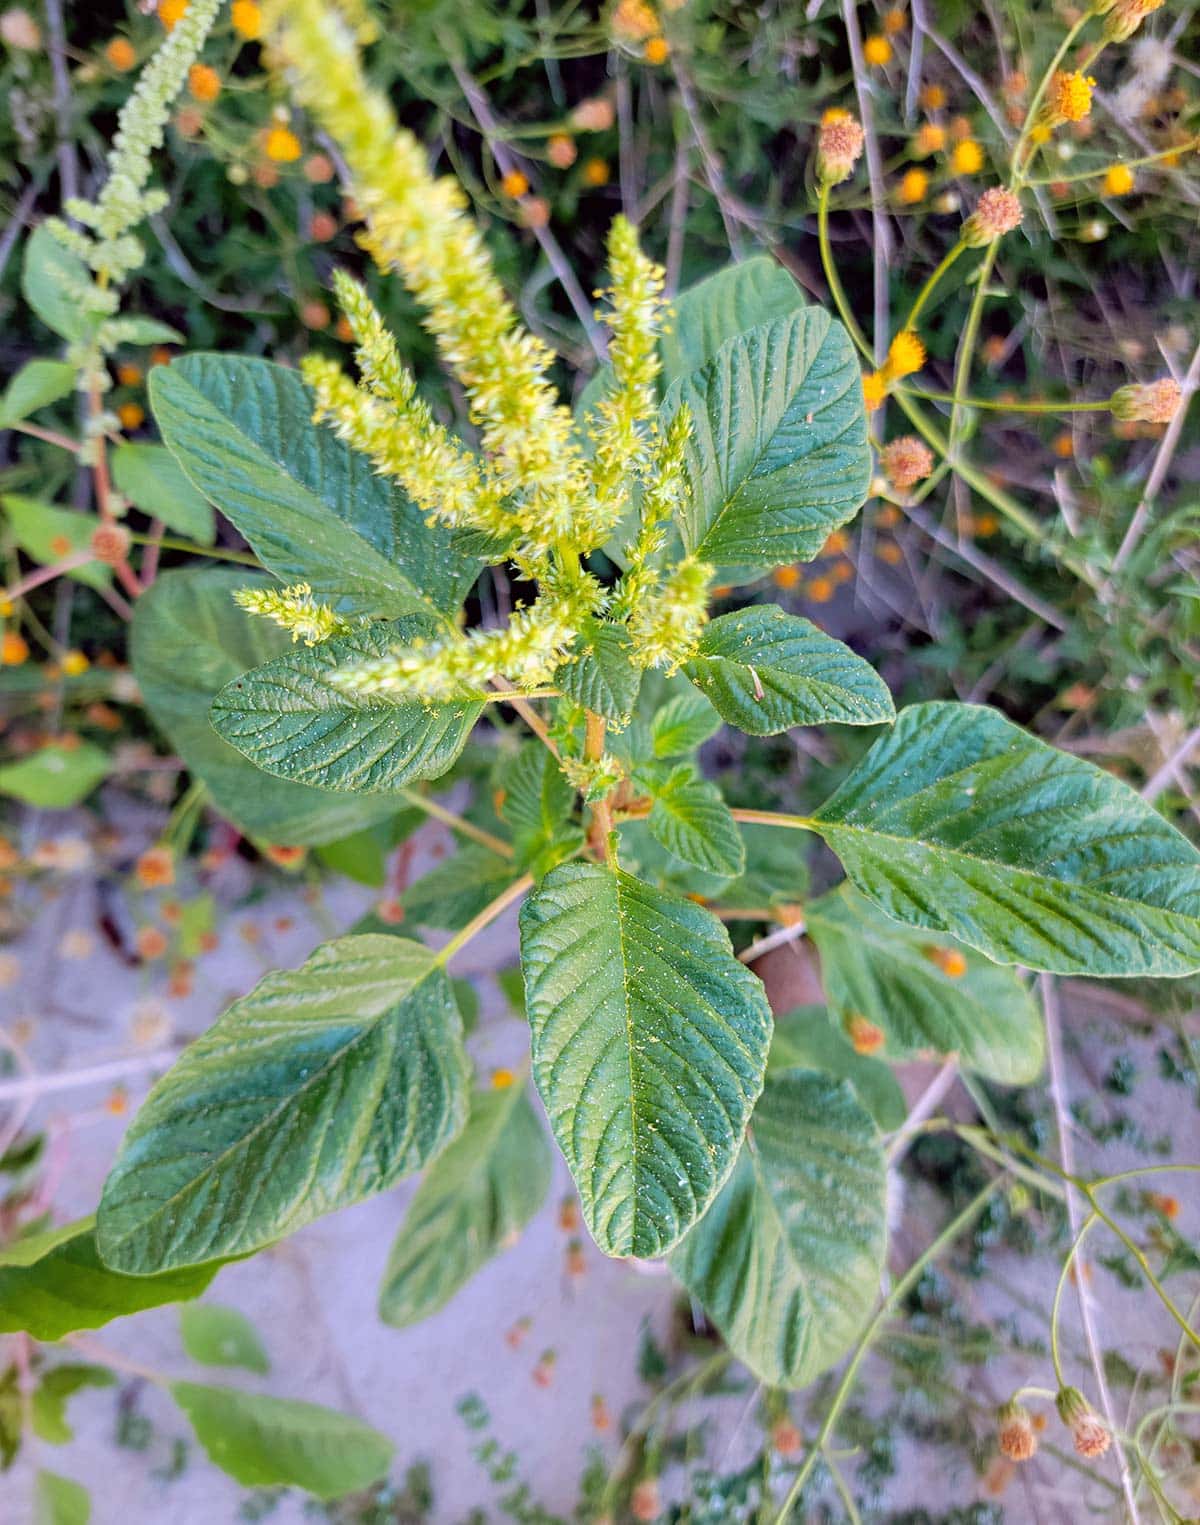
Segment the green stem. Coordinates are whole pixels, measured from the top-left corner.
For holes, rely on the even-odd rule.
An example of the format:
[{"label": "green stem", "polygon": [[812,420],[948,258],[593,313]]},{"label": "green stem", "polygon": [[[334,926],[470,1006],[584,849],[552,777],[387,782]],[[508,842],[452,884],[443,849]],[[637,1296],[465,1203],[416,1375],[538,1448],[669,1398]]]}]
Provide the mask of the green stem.
[{"label": "green stem", "polygon": [[839,316],[855,344],[870,365],[875,366],[874,354],[850,308],[833,260],[828,231],[829,185],[822,183],[818,196],[818,238],[821,263]]},{"label": "green stem", "polygon": [[816,829],[811,818],[760,810],[736,808],[730,812],[736,821],[751,824],[759,824],[811,831]]},{"label": "green stem", "polygon": [[942,277],[969,245],[960,240],[950,249],[925,282],[914,302],[904,326],[904,330],[915,330],[921,313]]},{"label": "green stem", "polygon": [[435,955],[434,963],[442,967],[508,907],[523,896],[533,887],[532,875],[524,875],[503,891],[446,943]]},{"label": "green stem", "polygon": [[1100,1219],[1094,1210],[1081,1227],[1065,1259],[1057,1282],[1051,1310],[1050,1323],[1050,1353],[1057,1383],[1060,1389],[1066,1385],[1060,1356],[1059,1333],[1059,1322],[1062,1296],[1073,1264],[1082,1247],[1084,1240],[1091,1229]]},{"label": "green stem", "polygon": [[208,558],[241,564],[256,569],[261,569],[262,565],[258,558],[250,554],[226,549],[214,546],[207,546],[174,537],[156,537],[131,531],[130,538],[131,544],[142,545],[157,544],[163,549],[189,553]]},{"label": "green stem", "polygon": [[[967,395],[987,287],[995,262],[998,245],[994,240],[987,247],[980,265],[965,327],[960,341],[954,375],[954,396]],[[957,449],[964,421],[962,404],[957,402],[951,410],[948,453],[961,473],[961,468],[956,461]]]},{"label": "green stem", "polygon": [[1080,401],[1012,402],[959,396],[950,393],[932,392],[921,389],[897,388],[896,392],[902,391],[908,396],[927,402],[946,403],[966,408],[1010,413],[1055,414],[1071,412],[1105,412],[1110,410],[1111,399]]},{"label": "green stem", "polygon": [[1163,1287],[1153,1271],[1143,1250],[1100,1205],[1089,1187],[1081,1185],[1082,1190],[1094,1212],[1133,1256],[1168,1313],[1189,1341],[1200,1351],[1200,1336],[1191,1327],[1186,1318]]},{"label": "green stem", "polygon": [[1021,156],[1036,120],[1037,114],[1051,79],[1079,34],[1091,18],[1093,12],[1085,9],[1079,18],[1066,32],[1059,47],[1042,76],[1030,102],[1020,136],[1012,154],[1011,163],[1011,185],[1013,189],[1024,182],[1021,161]]},{"label": "green stem", "polygon": [[515,853],[509,843],[466,820],[414,790],[400,789],[398,794],[407,803],[421,810],[450,829],[488,848],[499,856],[511,860]]},{"label": "green stem", "polygon": [[974,1220],[1003,1182],[1004,1176],[997,1176],[947,1226],[895,1284],[866,1327],[850,1359],[817,1438],[774,1520],[774,1525],[785,1525],[796,1505],[818,1459],[823,1455],[839,1415],[848,1398],[859,1369],[881,1325],[917,1282],[927,1265],[937,1258]]}]

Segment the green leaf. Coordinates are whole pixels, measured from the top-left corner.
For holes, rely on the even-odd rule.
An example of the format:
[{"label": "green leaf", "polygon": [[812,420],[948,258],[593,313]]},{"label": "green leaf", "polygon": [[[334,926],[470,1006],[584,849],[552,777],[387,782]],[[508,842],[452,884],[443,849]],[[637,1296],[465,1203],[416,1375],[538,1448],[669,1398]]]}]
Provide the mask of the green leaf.
[{"label": "green leaf", "polygon": [[519,920],[535,1079],[554,1131],[580,1190],[585,1219],[600,1249],[611,1255],[656,1256],[668,1251],[706,1209],[731,1169],[762,1082],[772,1025],[761,983],[733,957],[727,933],[714,916],[692,902],[651,888],[621,871],[575,862],[557,867],[524,904]]},{"label": "green leaf", "polygon": [[112,452],[111,463],[114,485],[137,508],[150,517],[158,519],[169,528],[203,545],[212,545],[216,537],[215,515],[207,499],[195,488],[167,449],[160,445],[137,443],[123,443]]},{"label": "green leaf", "polygon": [[822,978],[831,1013],[844,1028],[855,1016],[867,1019],[885,1035],[880,1054],[889,1061],[956,1054],[965,1067],[1005,1084],[1027,1084],[1039,1077],[1044,1057],[1043,1025],[1039,1009],[1013,968],[998,965],[971,950],[931,942],[928,934],[902,927],[881,914],[871,903],[844,886],[807,907],[807,929],[820,955]]},{"label": "green leaf", "polygon": [[151,716],[191,771],[207,785],[215,807],[251,837],[285,845],[305,845],[340,839],[393,813],[396,802],[380,797],[337,795],[265,774],[214,731],[208,715],[214,696],[233,678],[292,648],[287,634],[267,620],[249,615],[233,602],[232,592],[252,580],[245,571],[212,567],[162,574],[137,602],[132,628],[132,665]]},{"label": "green leaf", "polygon": [[88,1387],[108,1387],[116,1383],[115,1375],[106,1368],[88,1364],[68,1363],[43,1369],[32,1399],[32,1421],[35,1435],[50,1444],[67,1444],[75,1437],[65,1414],[67,1403],[74,1394]]},{"label": "green leaf", "polygon": [[807,620],[785,614],[777,605],[751,607],[715,618],[704,630],[695,656],[683,669],[713,704],[723,719],[752,735],[774,735],[795,726],[826,724],[872,725],[892,721],[896,715],[889,691],[870,665],[846,646]]},{"label": "green leaf", "polygon": [[22,274],[22,293],[27,303],[48,328],[70,342],[84,338],[95,325],[96,319],[89,314],[81,301],[82,294],[92,283],[92,275],[82,260],[58,241],[45,223],[40,223],[25,243]]},{"label": "green leaf", "polygon": [[89,1496],[85,1488],[73,1480],[40,1468],[36,1476],[33,1525],[89,1525],[91,1509]]},{"label": "green leaf", "polygon": [[745,847],[737,825],[718,786],[700,776],[693,765],[684,762],[673,767],[643,768],[634,777],[654,801],[647,822],[652,835],[670,852],[684,862],[718,875],[737,876],[745,867]]},{"label": "green leaf", "polygon": [[903,1091],[886,1063],[859,1053],[831,1024],[825,1007],[811,1006],[796,1009],[776,1019],[768,1063],[768,1076],[781,1070],[800,1068],[822,1072],[835,1078],[848,1080],[881,1130],[891,1133],[904,1123],[908,1110]]},{"label": "green leaf", "polygon": [[812,306],[760,326],[726,343],[707,365],[669,390],[663,412],[670,417],[682,403],[689,407],[694,425],[686,462],[693,497],[680,513],[684,549],[715,565],[719,582],[751,582],[766,568],[817,556],[831,530],[851,518],[864,500],[871,473],[860,370],[848,335],[821,309]]},{"label": "green leaf", "polygon": [[411,616],[392,625],[374,625],[311,647],[293,644],[271,662],[232,679],[215,697],[210,713],[214,730],[260,768],[278,777],[334,791],[374,794],[393,792],[416,780],[435,778],[446,772],[461,752],[482,709],[482,703],[402,703],[382,696],[350,694],[329,681],[333,672],[433,633],[431,620]]},{"label": "green leaf", "polygon": [[[39,565],[53,565],[75,553],[88,550],[99,520],[93,515],[64,510],[23,495],[10,494],[0,497],[17,546]],[[92,587],[109,586],[112,574],[108,565],[92,561],[73,568],[67,575]]]},{"label": "green leaf", "polygon": [[358,1491],[385,1477],[395,1450],[390,1439],[356,1418],[313,1404],[250,1394],[231,1388],[175,1381],[168,1389],[187,1417],[209,1458],[238,1482],[249,1487],[299,1487],[325,1500]]},{"label": "green leaf", "polygon": [[458,931],[517,877],[513,862],[480,845],[469,843],[457,849],[451,857],[408,887],[401,898],[406,917],[419,926]]},{"label": "green leaf", "polygon": [[723,886],[719,892],[721,904],[735,909],[754,910],[788,904],[794,905],[806,898],[808,886],[807,866],[798,853],[794,835],[770,826],[742,822],[740,829],[747,855],[747,868],[741,876]]},{"label": "green leaf", "polygon": [[677,757],[694,751],[721,729],[721,718],[710,703],[703,695],[693,692],[682,692],[667,700],[654,714],[650,725],[651,745],[653,756],[660,759]]},{"label": "green leaf", "polygon": [[266,1374],[270,1368],[270,1363],[254,1325],[236,1309],[214,1304],[194,1303],[180,1309],[181,1336],[185,1352],[192,1360],[205,1365],[240,1367],[259,1374]]},{"label": "green leaf", "polygon": [[136,346],[161,345],[185,343],[185,336],[173,327],[159,320],[141,315],[122,313],[115,321],[119,326],[120,342]]},{"label": "green leaf", "polygon": [[668,383],[689,374],[711,361],[724,343],[747,330],[780,318],[785,318],[806,305],[803,293],[785,269],[769,256],[757,256],[724,269],[682,292],[674,301],[674,313],[670,328],[659,340],[664,379]]},{"label": "green leaf", "polygon": [[200,1296],[218,1272],[219,1262],[159,1275],[124,1275],[107,1267],[98,1256],[92,1218],[59,1229],[21,1239],[0,1250],[0,1333],[24,1332],[41,1341],[55,1341],[73,1332],[101,1327],[114,1319],[157,1306]]},{"label": "green leaf", "polygon": [[701,1302],[736,1355],[763,1381],[773,1386],[802,1387],[838,1360],[858,1335],[877,1297],[885,1250],[885,1161],[874,1122],[848,1084],[808,1070],[794,1069],[769,1077],[753,1117],[750,1142],[741,1150],[735,1171],[711,1208],[671,1257],[671,1266],[691,1294]]},{"label": "green leaf", "polygon": [[1131,788],[1091,764],[1057,751],[986,707],[931,702],[907,708],[812,820],[857,887],[895,920],[954,936],[998,961],[1062,974],[1175,976],[1200,971],[1200,853]]},{"label": "green leaf", "polygon": [[417,1323],[445,1306],[491,1259],[511,1245],[541,1207],[551,1186],[552,1158],[544,1132],[521,1084],[503,1091],[476,1091],[465,1129],[429,1169],[411,1203],[390,1254],[380,1295],[380,1316],[387,1324],[402,1327]]},{"label": "green leaf", "polygon": [[382,888],[386,882],[389,845],[384,834],[379,828],[369,828],[331,843],[317,846],[316,855],[326,867],[370,888]]},{"label": "green leaf", "polygon": [[530,868],[539,878],[571,851],[582,839],[582,832],[567,827],[574,808],[576,791],[565,777],[554,758],[540,742],[528,741],[513,757],[505,759],[494,775],[500,794],[499,816],[512,829],[517,865]]},{"label": "green leaf", "polygon": [[632,643],[627,627],[590,619],[585,622],[575,646],[574,660],[561,666],[555,675],[557,686],[578,704],[618,723],[627,723],[636,703],[642,678],[641,670],[633,666],[630,659]]},{"label": "green leaf", "polygon": [[64,362],[41,359],[35,359],[26,363],[13,375],[0,401],[0,428],[10,428],[33,413],[74,393],[77,376],[75,368]]},{"label": "green leaf", "polygon": [[70,749],[52,743],[16,762],[0,766],[0,793],[40,808],[65,809],[80,803],[106,776],[111,765],[108,755],[92,743],[82,742]]},{"label": "green leaf", "polygon": [[393,936],[349,936],[319,947],[299,970],[270,972],[250,994],[235,1002],[153,1088],[128,1133],[104,1188],[96,1228],[101,1253],[108,1265],[137,1275],[255,1251],[326,1213],[386,1189],[428,1162],[459,1132],[465,1118],[468,1069],[458,1014],[446,976],[431,949]]},{"label": "green leaf", "polygon": [[163,439],[193,482],[244,535],[266,567],[287,582],[307,581],[318,598],[338,600],[344,609],[388,617],[417,612],[443,614],[457,607],[481,568],[479,560],[461,552],[451,531],[426,526],[424,514],[393,484],[376,472],[367,458],[342,443],[331,430],[312,423],[313,399],[296,372],[258,359],[193,353],[151,373],[150,396]]}]

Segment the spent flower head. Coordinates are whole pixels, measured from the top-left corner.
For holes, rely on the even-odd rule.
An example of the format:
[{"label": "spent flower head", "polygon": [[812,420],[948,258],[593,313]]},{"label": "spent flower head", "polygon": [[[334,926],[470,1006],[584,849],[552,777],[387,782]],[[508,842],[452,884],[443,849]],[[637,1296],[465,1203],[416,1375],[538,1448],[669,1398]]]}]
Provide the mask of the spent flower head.
[{"label": "spent flower head", "polygon": [[1182,391],[1179,383],[1170,377],[1163,377],[1149,383],[1125,385],[1112,394],[1109,406],[1114,417],[1123,421],[1134,421],[1161,424],[1170,423],[1181,405]]},{"label": "spent flower head", "polygon": [[1031,1459],[1037,1451],[1038,1442],[1029,1411],[1014,1398],[1000,1408],[998,1414],[998,1446],[1002,1455],[1012,1461],[1021,1462]]},{"label": "spent flower head", "polygon": [[831,187],[847,179],[853,172],[864,147],[864,135],[862,127],[848,112],[835,108],[823,115],[818,134],[817,149],[817,173],[820,180]]},{"label": "spent flower head", "polygon": [[1002,187],[992,187],[982,193],[974,211],[965,221],[961,233],[962,241],[972,247],[979,247],[991,242],[1016,229],[1022,221],[1022,211],[1019,196],[1014,192]]},{"label": "spent flower head", "polygon": [[930,475],[934,465],[933,455],[927,446],[914,435],[905,435],[887,443],[880,454],[880,466],[891,485],[901,491],[906,490]]},{"label": "spent flower head", "polygon": [[1072,1387],[1065,1387],[1059,1390],[1056,1400],[1056,1405],[1061,1421],[1070,1429],[1076,1453],[1089,1460],[1101,1458],[1108,1450],[1112,1440],[1111,1433],[1104,1421],[1095,1412],[1079,1389]]}]

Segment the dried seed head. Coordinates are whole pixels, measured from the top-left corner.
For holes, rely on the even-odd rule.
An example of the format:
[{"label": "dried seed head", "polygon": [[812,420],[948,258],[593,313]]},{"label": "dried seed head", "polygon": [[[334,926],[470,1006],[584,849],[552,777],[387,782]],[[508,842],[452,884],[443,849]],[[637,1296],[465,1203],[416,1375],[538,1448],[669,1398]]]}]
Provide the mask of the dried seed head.
[{"label": "dried seed head", "polygon": [[930,475],[934,465],[932,453],[919,438],[907,434],[889,442],[881,452],[880,461],[882,469],[892,486],[900,490],[906,490]]},{"label": "dried seed head", "polygon": [[1017,194],[1005,188],[995,186],[983,192],[972,215],[965,220],[961,237],[966,244],[977,247],[990,243],[1018,227],[1022,219],[1022,208]]},{"label": "dried seed head", "polygon": [[1179,383],[1168,376],[1146,384],[1130,384],[1117,390],[1109,401],[1113,416],[1119,420],[1158,423],[1169,423],[1180,407],[1182,395]]},{"label": "dried seed head", "polygon": [[820,180],[830,186],[841,183],[851,175],[863,150],[864,134],[861,125],[847,112],[835,109],[825,113],[818,133],[817,152],[817,172]]}]

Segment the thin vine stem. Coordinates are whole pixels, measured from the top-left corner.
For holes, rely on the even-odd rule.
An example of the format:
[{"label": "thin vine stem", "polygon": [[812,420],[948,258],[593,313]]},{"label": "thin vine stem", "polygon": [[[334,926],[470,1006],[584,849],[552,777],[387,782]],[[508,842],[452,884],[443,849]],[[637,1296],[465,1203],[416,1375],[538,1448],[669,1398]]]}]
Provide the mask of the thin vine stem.
[{"label": "thin vine stem", "polygon": [[818,195],[818,240],[821,262],[839,317],[856,346],[870,365],[875,365],[874,353],[851,310],[832,256],[828,226],[830,186],[822,181]]},{"label": "thin vine stem", "polygon": [[514,850],[509,843],[469,821],[414,790],[402,789],[398,793],[405,802],[421,810],[450,829],[472,840],[504,858],[510,860],[514,857]]},{"label": "thin vine stem", "polygon": [[495,898],[444,945],[437,951],[434,961],[436,965],[443,967],[507,908],[526,894],[533,887],[533,877],[527,874],[512,883]]},{"label": "thin vine stem", "polygon": [[942,1231],[894,1285],[868,1324],[852,1354],[824,1420],[820,1431],[772,1524],[786,1525],[818,1460],[824,1453],[838,1418],[849,1396],[859,1369],[882,1325],[919,1279],[924,1270],[973,1222],[1006,1179],[1003,1175],[994,1178]]}]

